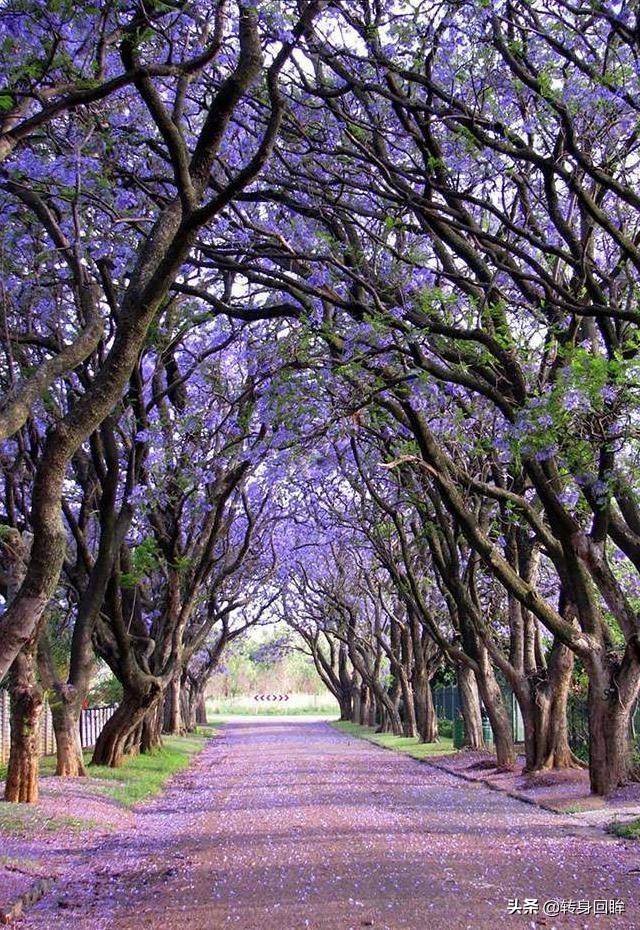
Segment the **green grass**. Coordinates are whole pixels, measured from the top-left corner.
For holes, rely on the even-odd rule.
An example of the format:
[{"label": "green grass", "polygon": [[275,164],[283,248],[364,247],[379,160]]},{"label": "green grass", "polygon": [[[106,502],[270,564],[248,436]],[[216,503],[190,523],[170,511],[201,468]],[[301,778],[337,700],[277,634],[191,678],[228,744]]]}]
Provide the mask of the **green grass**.
[{"label": "green grass", "polygon": [[332,721],[331,726],[348,735],[364,739],[379,746],[410,755],[412,758],[420,759],[447,754],[454,752],[452,739],[447,737],[441,737],[437,743],[420,743],[417,738],[395,736],[388,733],[377,734],[374,728],[361,726],[357,724],[345,721]]},{"label": "green grass", "polygon": [[640,840],[640,818],[625,823],[615,822],[611,823],[607,828],[608,832],[616,836],[627,839],[636,840]]},{"label": "green grass", "polygon": [[25,872],[36,872],[41,868],[42,864],[39,860],[32,858],[9,856],[3,854],[0,858],[0,865],[10,870]]},{"label": "green grass", "polygon": [[50,817],[38,806],[4,802],[0,802],[0,834],[21,835],[27,835],[34,833],[64,831],[75,833],[86,831],[98,825],[96,821],[75,817],[68,816]]},{"label": "green grass", "polygon": [[196,734],[184,737],[163,737],[163,748],[151,753],[138,755],[127,759],[121,767],[116,769],[91,765],[88,769],[89,776],[114,782],[112,787],[103,786],[103,792],[126,807],[131,807],[143,800],[160,792],[169,778],[188,767],[192,758],[203,749],[207,741],[206,736]]},{"label": "green grass", "polygon": [[315,707],[301,707],[289,706],[285,703],[266,705],[257,703],[253,706],[234,705],[230,702],[218,702],[208,706],[208,719],[226,715],[233,716],[333,716],[337,713],[336,705],[319,705]]},{"label": "green grass", "polygon": [[[143,800],[160,792],[169,778],[188,767],[191,761],[204,747],[209,739],[216,734],[215,729],[202,727],[195,734],[183,737],[163,737],[163,749],[151,753],[127,758],[122,766],[116,769],[89,765],[91,754],[85,753],[89,777],[82,786],[94,794],[110,797],[126,808],[130,808]],[[103,829],[109,829],[107,824],[76,817],[64,816],[49,817],[38,805],[28,805],[0,802],[0,833],[28,835],[32,833],[60,831],[80,832],[99,826]],[[46,757],[41,760],[41,775],[54,775],[56,762],[55,757]]]},{"label": "green grass", "polygon": [[[215,735],[216,731],[209,728],[202,728],[200,732],[183,737],[163,736],[163,748],[154,752],[128,757],[120,768],[91,765],[92,752],[85,752],[84,756],[88,777],[114,782],[114,786],[106,786],[103,792],[113,797],[128,807],[160,791],[168,778],[187,767],[192,757],[201,751],[210,737]],[[56,766],[55,756],[48,756],[41,759],[40,771],[42,775],[54,775]]]},{"label": "green grass", "polygon": [[561,808],[563,813],[576,814],[584,812],[590,810],[589,806],[579,803],[573,803]]}]

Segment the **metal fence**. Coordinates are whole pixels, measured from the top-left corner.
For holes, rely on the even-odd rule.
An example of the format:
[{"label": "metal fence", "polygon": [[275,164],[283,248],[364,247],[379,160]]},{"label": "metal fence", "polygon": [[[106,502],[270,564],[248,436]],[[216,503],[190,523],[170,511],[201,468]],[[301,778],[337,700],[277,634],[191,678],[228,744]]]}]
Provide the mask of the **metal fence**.
[{"label": "metal fence", "polygon": [[[580,694],[572,694],[569,698],[567,709],[567,718],[569,741],[572,750],[579,758],[587,759],[589,751],[589,732],[587,697]],[[638,704],[631,719],[630,737],[640,752],[640,704]]]},{"label": "metal fence", "polygon": [[[94,746],[98,736],[107,721],[115,711],[117,705],[106,705],[82,709],[79,724],[82,748],[90,749]],[[7,690],[0,690],[0,764],[5,764],[9,757],[10,747],[10,709],[9,696]],[[46,700],[40,720],[40,755],[51,755],[55,753],[55,738],[50,708]]]},{"label": "metal fence", "polygon": [[[437,718],[452,721],[456,719],[460,712],[460,703],[457,685],[453,684],[434,688],[433,695]],[[512,733],[516,742],[522,742],[524,738],[524,725],[520,708],[512,691],[506,684],[501,683],[504,702],[510,717]]]},{"label": "metal fence", "polygon": [[[581,758],[588,758],[589,738],[588,710],[586,695],[572,694],[569,699],[567,707],[567,719],[569,742],[572,750]],[[460,705],[457,685],[439,686],[433,690],[434,703],[438,718],[453,721],[459,715]],[[504,682],[500,682],[503,698],[510,715],[512,730],[516,742],[524,742],[524,726],[520,709],[512,689]],[[631,735],[640,749],[640,703],[632,719]]]}]

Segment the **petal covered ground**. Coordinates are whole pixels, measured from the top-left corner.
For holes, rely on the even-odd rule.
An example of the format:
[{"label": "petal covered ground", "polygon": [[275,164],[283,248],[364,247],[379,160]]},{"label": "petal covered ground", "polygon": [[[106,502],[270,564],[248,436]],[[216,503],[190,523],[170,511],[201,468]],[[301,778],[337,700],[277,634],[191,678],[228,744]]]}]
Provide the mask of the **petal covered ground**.
[{"label": "petal covered ground", "polygon": [[[21,925],[26,930],[271,930],[348,930],[367,926],[382,930],[485,930],[544,927],[626,930],[640,926],[640,858],[634,846],[582,826],[571,816],[556,815],[334,731],[327,723],[267,718],[261,722],[233,723],[198,758],[189,771],[175,778],[163,796],[139,808],[134,827],[71,856],[67,875]],[[626,912],[618,916],[507,914],[508,900],[517,899],[624,900]]]}]

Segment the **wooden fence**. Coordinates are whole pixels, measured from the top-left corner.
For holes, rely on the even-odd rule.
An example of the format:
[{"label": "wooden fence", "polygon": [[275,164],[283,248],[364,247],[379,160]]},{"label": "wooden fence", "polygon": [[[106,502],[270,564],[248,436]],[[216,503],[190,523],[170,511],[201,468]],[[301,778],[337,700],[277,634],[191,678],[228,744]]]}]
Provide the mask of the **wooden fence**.
[{"label": "wooden fence", "polygon": [[[81,744],[84,749],[89,749],[93,747],[101,730],[115,710],[117,705],[104,705],[85,709],[81,712],[80,723]],[[10,719],[9,696],[6,690],[0,690],[0,764],[6,763],[9,757],[10,745]],[[55,739],[50,708],[46,701],[40,721],[40,749],[41,755],[50,755],[55,753]]]}]

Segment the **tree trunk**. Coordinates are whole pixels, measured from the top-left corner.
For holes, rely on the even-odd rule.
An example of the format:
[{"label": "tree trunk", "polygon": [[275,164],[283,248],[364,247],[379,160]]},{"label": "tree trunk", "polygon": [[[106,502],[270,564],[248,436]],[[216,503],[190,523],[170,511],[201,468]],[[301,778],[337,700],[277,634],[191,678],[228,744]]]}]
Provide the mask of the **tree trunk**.
[{"label": "tree trunk", "polygon": [[419,734],[420,742],[425,743],[430,743],[437,742],[439,738],[437,717],[434,705],[432,691],[430,683],[427,684],[424,694],[424,717],[422,729]]},{"label": "tree trunk", "polygon": [[472,624],[465,615],[460,615],[460,627],[464,651],[476,662],[475,676],[479,692],[492,728],[498,769],[514,770],[516,762],[516,756],[509,716],[504,705],[503,697],[485,646],[481,641]]},{"label": "tree trunk", "polygon": [[163,731],[169,734],[178,735],[184,731],[184,726],[185,722],[182,718],[181,705],[181,675],[178,673],[170,683],[165,693],[164,702],[164,722]]},{"label": "tree trunk", "polygon": [[342,691],[339,691],[338,699],[340,710],[340,721],[349,721],[353,719],[352,699],[350,693]]},{"label": "tree trunk", "polygon": [[399,736],[403,735],[403,730],[402,723],[398,709],[399,694],[395,701],[382,686],[375,685],[374,689],[378,702],[379,709],[381,710],[382,718],[379,726],[376,732],[391,732],[394,736]]},{"label": "tree trunk", "polygon": [[198,724],[197,716],[199,699],[202,693],[197,684],[196,680],[192,678],[188,678],[182,690],[182,707],[181,711],[187,732],[193,732]]},{"label": "tree trunk", "polygon": [[405,710],[403,722],[403,736],[414,738],[418,736],[416,716],[415,715],[415,704],[413,699],[412,688],[408,685],[405,687],[406,681],[403,685],[403,692],[405,696],[403,700]]},{"label": "tree trunk", "polygon": [[66,777],[78,777],[87,776],[80,736],[79,722],[81,711],[81,703],[78,697],[69,699],[57,689],[50,701],[51,713],[56,742],[56,752],[57,758],[56,775]]},{"label": "tree trunk", "polygon": [[514,770],[516,761],[516,756],[510,723],[499,686],[485,650],[483,646],[479,652],[480,660],[480,674],[476,675],[478,688],[492,728],[498,768],[505,770]]},{"label": "tree trunk", "polygon": [[198,683],[196,679],[189,678],[181,690],[182,713],[187,732],[193,732],[197,726],[207,726],[205,695],[206,681],[201,684]]},{"label": "tree trunk", "polygon": [[361,692],[360,685],[359,674],[354,673],[352,685],[352,695],[351,699],[352,711],[352,719],[357,724],[362,724]]},{"label": "tree trunk", "polygon": [[195,708],[195,723],[199,726],[207,726],[208,723],[207,716],[205,696],[204,689],[197,694]]},{"label": "tree trunk", "polygon": [[576,764],[569,745],[567,721],[567,702],[574,661],[573,653],[564,645],[555,640],[550,654],[548,668],[544,672],[544,677],[533,679],[529,676],[522,689],[518,689],[516,694],[523,716],[525,731],[526,771],[540,771],[572,767]]},{"label": "tree trunk", "polygon": [[40,733],[39,727],[43,703],[41,691],[36,682],[35,667],[35,643],[31,643],[16,657],[10,669],[9,678],[11,734],[10,753],[5,788],[5,800],[9,802],[34,803],[38,801],[39,745]]},{"label": "tree trunk", "polygon": [[589,721],[590,741],[589,756],[590,784],[592,793],[604,796],[611,795],[626,778],[629,770],[629,714],[619,705],[604,698],[595,688],[590,685],[589,692]]},{"label": "tree trunk", "polygon": [[630,641],[621,660],[614,653],[595,658],[587,669],[589,677],[588,707],[589,715],[589,761],[591,792],[607,797],[628,779],[630,768],[630,717],[637,700],[639,686],[640,650],[636,642]]},{"label": "tree trunk", "polygon": [[149,753],[162,748],[163,703],[160,699],[156,704],[149,709],[142,722],[140,730],[140,751],[143,753]]},{"label": "tree trunk", "polygon": [[360,714],[360,724],[364,726],[368,726],[370,717],[371,695],[370,690],[364,682],[362,682],[360,688],[360,700],[359,704]]},{"label": "tree trunk", "polygon": [[118,768],[122,763],[125,755],[132,747],[131,735],[137,736],[136,731],[140,728],[147,713],[161,698],[160,688],[156,686],[148,689],[147,693],[141,694],[126,690],[121,703],[102,729],[95,746],[91,764]]},{"label": "tree trunk", "polygon": [[484,748],[480,700],[477,683],[472,669],[464,663],[460,663],[457,668],[457,685],[461,711],[464,722],[464,747],[475,750]]}]

